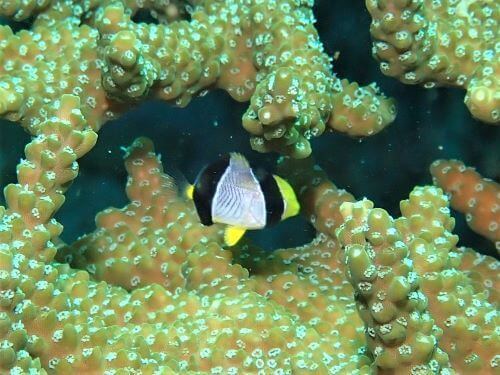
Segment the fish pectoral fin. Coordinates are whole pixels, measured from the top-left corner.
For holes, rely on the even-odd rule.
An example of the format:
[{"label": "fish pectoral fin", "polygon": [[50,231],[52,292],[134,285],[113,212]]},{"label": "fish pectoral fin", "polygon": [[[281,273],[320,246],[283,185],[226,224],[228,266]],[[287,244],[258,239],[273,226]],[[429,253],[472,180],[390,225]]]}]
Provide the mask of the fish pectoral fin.
[{"label": "fish pectoral fin", "polygon": [[188,185],[185,190],[185,194],[188,199],[193,200],[194,189],[194,185]]},{"label": "fish pectoral fin", "polygon": [[224,233],[224,240],[226,245],[228,246],[232,246],[236,245],[241,238],[242,238],[246,231],[246,229],[240,227],[232,226],[227,226]]}]

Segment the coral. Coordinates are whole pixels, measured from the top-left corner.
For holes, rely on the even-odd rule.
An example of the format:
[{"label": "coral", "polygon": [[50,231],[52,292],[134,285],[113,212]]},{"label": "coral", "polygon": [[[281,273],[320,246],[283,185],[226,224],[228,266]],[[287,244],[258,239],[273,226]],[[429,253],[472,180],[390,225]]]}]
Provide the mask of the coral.
[{"label": "coral", "polygon": [[[98,215],[96,231],[83,237],[67,248],[56,241],[61,227],[49,216],[43,215],[36,228],[54,227],[42,237],[25,229],[23,217],[9,208],[2,216],[2,312],[3,370],[23,371],[45,369],[53,373],[98,372],[138,369],[149,372],[209,371],[216,372],[295,371],[367,373],[371,365],[370,356],[362,350],[365,344],[362,325],[354,307],[353,290],[345,277],[344,255],[335,231],[349,225],[345,207],[354,200],[351,194],[336,188],[310,160],[280,162],[280,174],[287,176],[298,192],[304,211],[318,232],[311,244],[267,253],[246,242],[230,251],[221,247],[221,234],[218,226],[205,228],[198,223],[191,203],[180,196],[173,179],[165,174],[149,140],[141,137],[127,150],[126,165],[130,175],[126,190],[131,202],[121,210],[109,209]],[[455,268],[468,253],[455,252],[456,237],[449,232],[453,226],[444,194],[435,188],[422,188],[413,192],[409,201],[402,201],[403,218],[394,221],[385,214],[397,242],[414,261],[413,271],[404,275],[406,260],[399,269],[400,293],[410,275],[417,298],[407,302],[417,315],[413,328],[432,329],[429,339],[424,340],[421,332],[412,332],[422,356],[439,344],[449,356],[451,366],[465,371],[494,366],[498,340],[492,330],[496,322],[495,309],[485,294],[475,290],[480,280],[470,279],[465,272],[447,267],[450,262]],[[77,100],[67,96],[59,109],[60,124],[65,124],[64,114],[75,113],[72,123],[78,123]],[[447,365],[445,353],[435,352],[436,361],[429,361],[429,369]],[[54,240],[59,246],[57,259],[88,270],[79,272],[66,264],[53,262]],[[381,245],[379,256],[392,258],[375,231],[368,237]],[[464,335],[463,326],[474,337],[459,346],[455,339]],[[67,152],[65,147],[53,150],[55,161]],[[55,179],[66,184],[75,176],[74,171],[63,180]],[[489,259],[489,269],[494,270],[497,264]],[[428,312],[424,313],[426,296],[429,300]],[[32,207],[24,204],[24,211],[30,213]],[[392,364],[406,361],[404,355]],[[432,326],[432,318],[443,332]],[[348,236],[339,235],[344,245]],[[39,251],[31,250],[38,243]]]},{"label": "coral", "polygon": [[[173,179],[165,174],[149,140],[141,137],[127,150],[126,165],[130,175],[126,190],[131,202],[121,210],[109,209],[98,215],[96,231],[83,237],[71,246],[58,249],[57,259],[90,271],[76,271],[63,264],[31,259],[18,250],[17,237],[3,244],[3,258],[11,270],[4,270],[4,281],[11,283],[11,274],[23,275],[18,285],[4,284],[3,302],[4,338],[9,344],[9,361],[2,363],[3,368],[44,368],[56,373],[83,370],[100,372],[129,368],[167,372],[192,371],[254,372],[258,370],[366,373],[370,367],[380,365],[381,361],[371,363],[369,355],[362,350],[365,344],[362,325],[354,307],[353,290],[344,275],[345,269],[343,251],[335,233],[341,224],[339,237],[346,249],[348,260],[353,249],[345,244],[364,233],[354,228],[354,237],[344,234],[351,225],[347,205],[354,201],[352,195],[335,187],[311,161],[283,161],[279,167],[281,174],[286,175],[297,190],[304,210],[318,232],[311,244],[267,253],[246,242],[230,251],[222,248],[219,227],[202,227],[197,220],[191,203],[180,196]],[[379,209],[383,218],[373,223],[374,229],[381,220],[387,223],[396,248],[402,247],[407,260],[396,268],[395,286],[388,289],[404,299],[404,290],[409,293],[408,312],[397,321],[412,320],[413,344],[408,346],[427,358],[438,343],[445,350],[435,352],[436,361],[428,361],[428,369],[435,371],[438,365],[447,366],[447,354],[452,367],[466,372],[487,367],[498,351],[493,330],[496,321],[494,305],[486,300],[486,294],[473,289],[479,285],[460,270],[451,269],[468,256],[455,249],[457,238],[449,232],[454,225],[447,208],[447,199],[439,189],[428,188],[415,189],[408,201],[402,201],[403,218],[393,221]],[[395,259],[377,233],[384,231],[373,229],[368,237],[381,248],[368,251],[386,260]],[[463,327],[474,337],[459,346],[455,338],[464,336]],[[368,275],[348,261],[349,274]],[[391,366],[408,361],[407,357],[394,354]],[[394,299],[393,312],[402,308]],[[413,271],[408,268],[410,257],[414,261]],[[379,283],[383,289],[389,284]]]},{"label": "coral", "polygon": [[472,168],[466,166],[461,162],[457,160],[437,160],[432,164],[430,169],[434,183],[448,193],[451,197],[451,204],[454,209],[465,214],[467,222],[471,229],[494,242],[498,251],[500,251],[500,185],[494,181],[483,177]]},{"label": "coral", "polygon": [[495,259],[481,254],[469,248],[460,247],[456,249],[457,260],[455,266],[460,270],[467,274],[472,282],[473,287],[476,292],[485,292],[488,296],[488,301],[491,303],[497,304],[499,300],[500,274],[498,270],[499,264]]},{"label": "coral", "polygon": [[409,257],[410,249],[403,241],[403,236],[396,228],[394,221],[385,210],[373,209],[373,203],[367,200],[359,202],[341,205],[341,212],[345,220],[337,234],[345,248],[349,279],[355,289],[359,312],[366,326],[368,347],[374,357],[374,365],[380,373],[392,373],[396,371],[404,373],[450,373],[450,365],[448,357],[438,346],[442,331],[437,328],[433,319],[427,308],[426,296],[421,292],[419,278]]},{"label": "coral", "polygon": [[86,269],[94,278],[130,289],[156,283],[173,292],[178,288],[185,288],[186,280],[183,270],[195,245],[205,245],[211,242],[221,242],[222,238],[221,228],[217,225],[206,227],[199,223],[194,209],[178,195],[175,183],[170,176],[163,174],[162,166],[153,150],[151,140],[139,138],[129,150],[130,154],[126,158],[126,165],[129,175],[127,186],[127,193],[130,203],[120,210],[111,208],[97,215],[96,222],[98,229],[94,232],[81,238],[68,249],[58,253],[59,260],[69,263],[79,269]]},{"label": "coral", "polygon": [[[496,328],[499,324],[497,313],[498,299],[493,298],[488,301],[488,294],[478,281],[471,280],[473,271],[463,271],[474,252],[455,249],[458,237],[450,233],[454,225],[448,206],[448,200],[441,189],[428,186],[415,188],[408,199],[401,202],[401,217],[394,220],[385,210],[373,208],[373,202],[366,200],[356,203],[345,203],[339,208],[345,220],[336,233],[345,250],[349,278],[355,290],[358,309],[366,327],[368,347],[375,357],[374,365],[381,373],[451,373],[453,369],[458,373],[487,373],[496,369],[500,347]],[[488,272],[483,276],[497,280],[498,262],[477,262],[477,267]]]},{"label": "coral", "polygon": [[465,102],[472,115],[482,121],[494,124],[500,124],[500,68],[498,54],[498,24],[500,8],[498,1],[492,0],[411,0],[397,1],[367,0],[367,7],[373,18],[371,32],[373,40],[373,54],[380,61],[380,68],[384,74],[395,77],[408,84],[422,84],[428,88],[439,86],[451,86],[462,87],[467,90]]},{"label": "coral", "polygon": [[[313,24],[312,0],[251,1],[237,0],[168,2],[167,7],[153,1],[116,1],[68,2],[50,1],[9,2],[0,8],[0,14],[19,20],[34,17],[32,28],[14,34],[8,25],[0,27],[0,115],[15,121],[21,121],[24,127],[33,133],[32,128],[45,119],[48,104],[65,93],[80,96],[82,106],[81,110],[94,130],[98,130],[103,123],[127,109],[125,102],[136,102],[153,97],[173,102],[180,106],[186,106],[194,95],[203,95],[209,88],[222,88],[238,101],[250,101],[250,105],[243,117],[243,126],[250,134],[252,148],[262,152],[274,151],[300,158],[308,156],[311,152],[310,138],[320,136],[327,127],[355,136],[367,136],[378,132],[395,118],[393,101],[379,94],[375,84],[365,87],[337,78],[332,72],[330,59],[325,53]],[[149,10],[161,23],[136,23],[132,19],[141,10]]]},{"label": "coral", "polygon": [[[335,77],[313,24],[312,0],[168,0],[164,1],[106,0],[99,1],[11,0],[0,3],[0,15],[31,23],[31,28],[14,33],[9,26],[0,26],[0,116],[19,123],[32,137],[17,168],[17,180],[4,188],[5,206],[0,206],[0,372],[13,374],[236,373],[310,374],[426,373],[498,373],[500,353],[497,325],[499,262],[470,248],[458,247],[447,195],[435,186],[416,187],[400,205],[401,217],[395,219],[366,199],[358,203],[350,193],[336,187],[310,157],[310,139],[329,127],[359,137],[378,132],[393,119],[392,101],[379,94],[374,84],[366,87]],[[179,192],[178,181],[166,173],[151,140],[142,136],[125,149],[128,203],[122,208],[107,208],[96,216],[96,229],[68,245],[61,238],[63,227],[55,216],[66,199],[65,193],[79,173],[78,160],[94,147],[100,126],[142,100],[156,97],[183,106],[209,88],[223,88],[236,100],[251,101],[242,123],[251,136],[251,146],[260,151],[277,151],[290,156],[278,159],[278,174],[288,179],[299,197],[302,213],[317,232],[311,242],[268,252],[245,239],[235,247],[224,248],[220,226],[201,226],[191,202]],[[136,22],[146,10],[159,24]]]},{"label": "coral", "polygon": [[[183,371],[255,372],[260,369],[289,372],[362,371],[370,361],[362,352],[362,333],[352,302],[352,290],[343,276],[343,266],[336,251],[336,240],[330,236],[336,225],[333,219],[340,203],[353,197],[338,189],[317,170],[302,189],[304,195],[319,200],[310,209],[318,228],[325,228],[310,245],[293,249],[283,249],[269,256],[247,244],[235,250],[234,260],[231,252],[220,247],[218,230],[207,229],[199,242],[195,236],[201,227],[192,215],[192,204],[179,197],[172,179],[162,173],[161,166],[149,140],[140,138],[128,149],[127,164],[130,174],[128,196],[136,199],[124,210],[103,213],[107,219],[98,221],[107,227],[79,240],[69,249],[61,249],[58,257],[68,259],[74,250],[80,264],[88,257],[87,268],[94,272],[76,271],[63,264],[27,258],[18,249],[15,237],[2,245],[2,338],[8,352],[1,364],[3,369],[15,368],[19,371],[43,367],[53,373],[103,372],[134,368],[149,372],[173,373]],[[154,223],[158,220],[166,223],[163,233]],[[131,291],[109,284],[107,279],[125,286]],[[116,250],[117,261],[126,256],[131,262],[113,262]],[[131,272],[126,276],[121,269]],[[300,176],[307,176],[307,169]]]}]

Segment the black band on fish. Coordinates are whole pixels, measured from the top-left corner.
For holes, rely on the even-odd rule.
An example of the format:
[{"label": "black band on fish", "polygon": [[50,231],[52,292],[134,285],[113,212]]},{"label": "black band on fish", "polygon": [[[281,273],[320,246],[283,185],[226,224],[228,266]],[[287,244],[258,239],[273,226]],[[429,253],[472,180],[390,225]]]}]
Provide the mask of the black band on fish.
[{"label": "black band on fish", "polygon": [[283,198],[279,189],[278,185],[276,181],[271,174],[266,171],[258,170],[256,176],[259,181],[260,186],[262,191],[264,195],[266,208],[266,226],[273,225],[280,222],[284,209],[284,205]]},{"label": "black band on fish", "polygon": [[229,165],[229,157],[227,156],[209,165],[200,172],[195,182],[193,196],[193,200],[197,210],[200,220],[203,225],[211,225],[213,224],[211,212],[213,198],[215,194],[217,186],[222,176],[228,167]]}]

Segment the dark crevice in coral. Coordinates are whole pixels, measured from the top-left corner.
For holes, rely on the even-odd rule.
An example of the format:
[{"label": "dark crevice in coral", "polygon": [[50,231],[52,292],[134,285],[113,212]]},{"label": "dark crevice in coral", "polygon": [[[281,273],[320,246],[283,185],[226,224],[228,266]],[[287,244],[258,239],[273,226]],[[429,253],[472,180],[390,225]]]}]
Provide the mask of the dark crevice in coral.
[{"label": "dark crevice in coral", "polygon": [[[23,128],[16,123],[1,119],[0,122],[0,187],[2,189],[10,183],[17,183],[16,169],[15,166],[24,155],[24,146],[28,143],[30,138],[29,134],[24,131]],[[4,194],[0,192],[0,206],[5,204]]]},{"label": "dark crevice in coral", "polygon": [[157,18],[153,17],[150,10],[148,9],[141,9],[136,12],[132,18],[132,21],[136,23],[158,24],[159,24],[159,22]]},{"label": "dark crevice in coral", "polygon": [[25,20],[21,21],[16,21],[0,16],[0,25],[9,25],[12,30],[15,33],[21,30],[30,30],[33,22],[33,17],[31,17]]},{"label": "dark crevice in coral", "polygon": [[191,20],[190,12],[188,7],[179,5],[170,4],[164,9],[139,9],[132,17],[132,21],[137,23],[156,24],[168,24],[173,22],[182,20],[189,21]]}]

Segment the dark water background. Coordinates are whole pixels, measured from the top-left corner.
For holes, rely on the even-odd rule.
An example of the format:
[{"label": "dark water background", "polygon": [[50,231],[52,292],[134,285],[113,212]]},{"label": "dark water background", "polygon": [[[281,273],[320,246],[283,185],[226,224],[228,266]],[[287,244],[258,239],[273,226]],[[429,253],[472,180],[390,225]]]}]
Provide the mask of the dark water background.
[{"label": "dark water background", "polygon": [[[313,153],[318,163],[339,187],[347,189],[358,198],[366,196],[395,216],[399,216],[399,201],[406,198],[414,186],[432,183],[428,168],[432,161],[439,158],[457,158],[478,169],[482,174],[498,181],[500,177],[500,129],[473,120],[463,102],[464,90],[443,88],[428,90],[419,87],[404,85],[381,74],[377,63],[371,56],[371,45],[369,33],[370,18],[363,1],[317,1],[315,12],[318,19],[317,27],[328,54],[341,53],[333,66],[337,74],[364,85],[376,81],[385,93],[396,98],[398,111],[397,120],[381,133],[360,141],[335,133],[326,134],[313,141]],[[66,202],[56,216],[65,226],[63,240],[70,241],[94,228],[94,215],[108,206],[122,207],[127,202],[124,191],[126,176],[120,147],[128,145],[138,136],[147,136],[153,140],[167,170],[170,164],[184,173],[191,182],[205,164],[216,159],[224,152],[241,151],[254,163],[273,168],[276,154],[258,154],[249,148],[248,135],[241,126],[241,117],[246,108],[246,103],[236,103],[223,91],[215,91],[202,98],[196,98],[183,110],[159,101],[146,102],[101,129],[97,146],[80,161],[80,175],[66,195]],[[15,180],[15,164],[23,156],[23,147],[29,140],[28,135],[17,125],[0,120],[0,187]],[[249,234],[257,243],[269,250],[301,244],[312,238],[314,233],[304,218],[293,218],[273,228]],[[468,229],[461,214],[454,214],[461,245],[471,246],[484,254],[496,255],[493,245]]]}]

